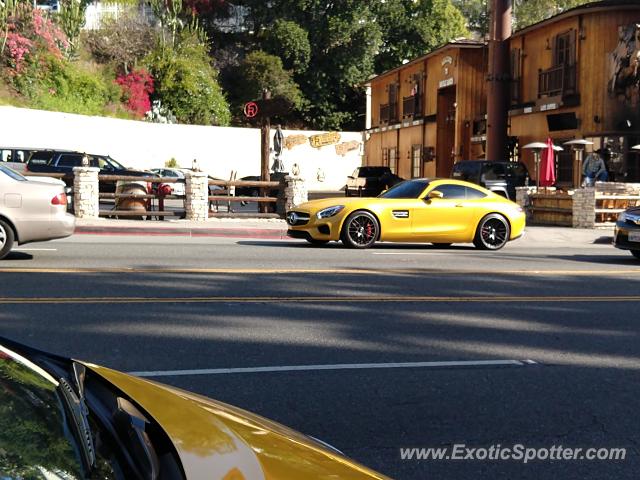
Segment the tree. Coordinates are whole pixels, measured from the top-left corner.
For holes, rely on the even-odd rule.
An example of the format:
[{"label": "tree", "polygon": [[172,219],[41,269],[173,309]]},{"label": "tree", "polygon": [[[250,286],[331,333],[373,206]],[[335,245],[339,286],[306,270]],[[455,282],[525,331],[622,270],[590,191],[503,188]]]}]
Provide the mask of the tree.
[{"label": "tree", "polygon": [[489,23],[490,19],[489,12],[489,7],[488,3],[492,0],[452,0],[453,5],[460,10],[466,20],[466,27],[479,38],[484,38],[489,32]]},{"label": "tree", "polygon": [[523,28],[527,26],[549,18],[562,12],[583,4],[589,3],[594,0],[514,0],[514,7],[515,25],[517,29]]},{"label": "tree", "polygon": [[383,41],[380,51],[376,58],[376,71],[381,72],[399,66],[404,60],[410,60],[425,54],[443,44],[460,37],[468,37],[469,33],[465,26],[466,21],[461,12],[448,0],[388,0],[377,4],[377,18],[382,29]]},{"label": "tree", "polygon": [[299,108],[302,106],[303,97],[298,86],[293,80],[290,72],[284,69],[280,58],[266,53],[262,51],[256,51],[247,55],[240,68],[239,83],[239,90],[242,95],[242,102],[260,98],[263,90],[265,89],[271,92],[272,97],[282,97],[288,100],[294,107]]},{"label": "tree", "polygon": [[294,70],[300,72],[304,72],[307,68],[311,53],[311,48],[308,36],[308,32],[295,22],[279,19],[274,22],[272,27],[264,32],[263,37],[263,44],[267,52],[277,56],[281,59],[285,68]]}]

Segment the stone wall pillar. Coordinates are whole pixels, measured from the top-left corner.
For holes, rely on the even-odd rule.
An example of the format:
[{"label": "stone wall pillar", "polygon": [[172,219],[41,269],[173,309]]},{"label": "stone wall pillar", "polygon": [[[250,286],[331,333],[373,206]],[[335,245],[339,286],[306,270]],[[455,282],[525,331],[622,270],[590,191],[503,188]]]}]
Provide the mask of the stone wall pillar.
[{"label": "stone wall pillar", "polygon": [[206,173],[202,172],[185,172],[186,182],[186,192],[185,201],[186,219],[193,221],[206,221],[208,218],[208,210],[209,206],[208,199],[208,177]]},{"label": "stone wall pillar", "polygon": [[572,216],[572,223],[574,228],[595,228],[596,189],[593,187],[576,189],[573,195]]},{"label": "stone wall pillar", "polygon": [[[284,192],[284,207],[285,211],[308,201],[308,191],[304,179],[297,176],[286,176],[285,178],[286,186]],[[284,214],[283,210],[282,214]]]},{"label": "stone wall pillar", "polygon": [[79,218],[99,218],[99,183],[98,176],[99,168],[93,167],[73,167],[74,177],[74,191],[73,200],[75,217]]}]

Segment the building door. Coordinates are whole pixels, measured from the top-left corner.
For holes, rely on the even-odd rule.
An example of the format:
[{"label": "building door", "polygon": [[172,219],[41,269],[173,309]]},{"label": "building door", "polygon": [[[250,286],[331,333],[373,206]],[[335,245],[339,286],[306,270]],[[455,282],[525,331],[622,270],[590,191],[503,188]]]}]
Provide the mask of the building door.
[{"label": "building door", "polygon": [[456,107],[456,86],[442,89],[438,92],[437,119],[437,136],[436,159],[436,176],[446,178],[450,176],[454,162]]}]

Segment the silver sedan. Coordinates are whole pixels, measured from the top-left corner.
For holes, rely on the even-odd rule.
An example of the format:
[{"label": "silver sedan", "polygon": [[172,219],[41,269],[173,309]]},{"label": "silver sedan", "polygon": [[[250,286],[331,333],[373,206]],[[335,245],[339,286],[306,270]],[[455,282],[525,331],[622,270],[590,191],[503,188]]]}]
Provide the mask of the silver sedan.
[{"label": "silver sedan", "polygon": [[44,181],[30,180],[6,166],[0,165],[0,259],[6,257],[15,243],[19,244],[63,238],[72,235],[75,227],[75,217],[67,213],[67,198],[62,185]]}]

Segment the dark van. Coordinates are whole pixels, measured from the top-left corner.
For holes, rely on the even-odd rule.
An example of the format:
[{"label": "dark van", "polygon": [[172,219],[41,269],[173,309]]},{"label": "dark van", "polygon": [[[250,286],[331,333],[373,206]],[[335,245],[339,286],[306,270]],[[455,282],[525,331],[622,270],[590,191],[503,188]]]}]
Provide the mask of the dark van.
[{"label": "dark van", "polygon": [[452,171],[451,177],[460,180],[466,181],[477,184],[493,192],[515,201],[516,197],[516,187],[528,185],[530,180],[529,174],[525,165],[520,162],[508,162],[477,160],[464,160],[455,164]]}]

